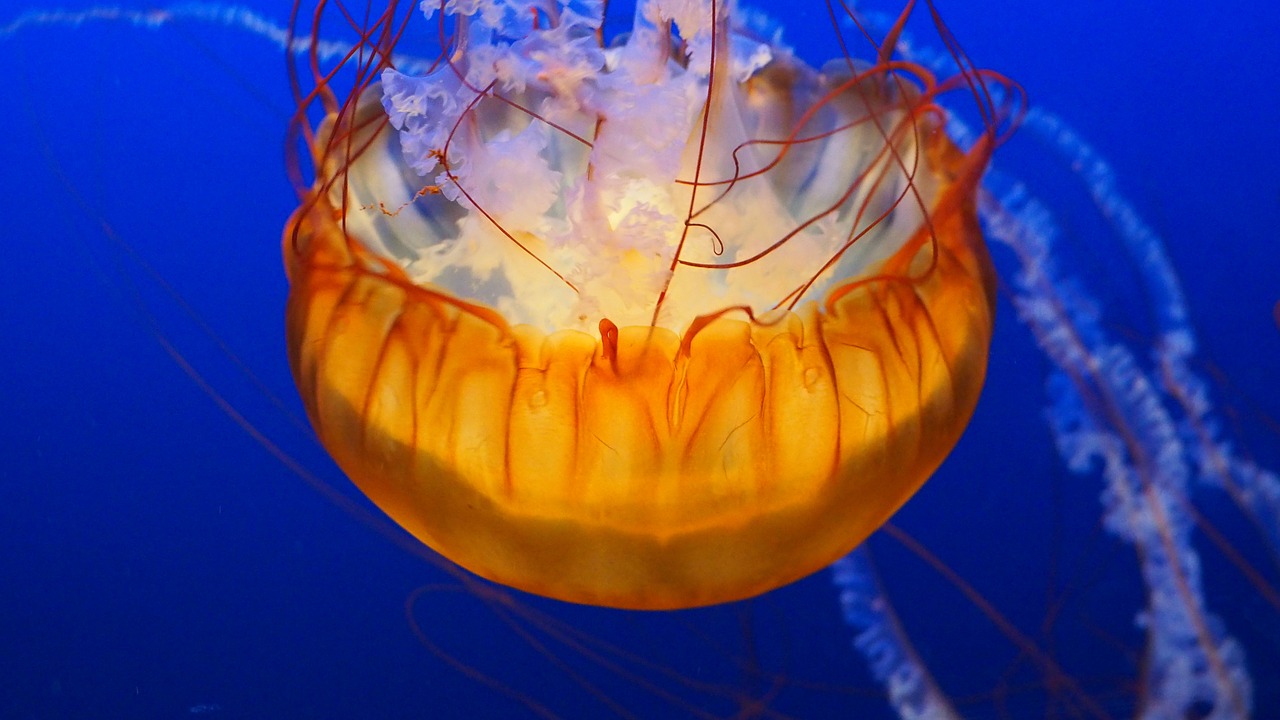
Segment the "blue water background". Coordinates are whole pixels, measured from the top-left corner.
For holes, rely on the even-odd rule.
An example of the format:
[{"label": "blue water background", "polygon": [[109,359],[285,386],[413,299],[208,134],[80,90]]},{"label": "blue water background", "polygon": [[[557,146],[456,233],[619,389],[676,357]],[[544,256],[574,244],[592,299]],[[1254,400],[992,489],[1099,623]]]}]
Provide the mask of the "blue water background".
[{"label": "blue water background", "polygon": [[[298,414],[284,357],[279,236],[296,199],[283,173],[283,125],[292,108],[279,49],[242,31],[182,21],[154,31],[116,24],[28,29],[0,40],[0,196],[5,202],[0,292],[0,705],[2,718],[453,718],[530,716],[532,708],[444,663],[416,639],[404,606],[418,587],[444,585],[413,603],[413,615],[431,640],[492,682],[503,683],[564,717],[734,716],[751,697],[790,717],[892,717],[851,643],[826,572],[747,604],[656,616],[570,607],[520,596],[520,605],[561,619],[627,652],[594,659],[548,637],[537,623],[514,621],[547,643],[539,650],[445,574],[322,497],[233,422],[165,351],[157,336],[172,343],[222,397],[313,473],[355,498],[321,450],[263,395],[134,259],[142,259],[185,298],[239,359]],[[1280,12],[1263,3],[1068,3],[943,2],[944,18],[976,63],[1017,79],[1035,104],[1057,111],[1113,163],[1123,191],[1164,238],[1183,281],[1221,414],[1260,462],[1280,467],[1275,417],[1280,414],[1280,335],[1271,308],[1280,298],[1280,143],[1277,139]],[[1002,294],[988,385],[973,424],[949,461],[892,522],[927,546],[1048,652],[1117,718],[1133,712],[1144,638],[1132,621],[1143,600],[1133,553],[1098,530],[1100,481],[1066,472],[1044,421],[1047,365]],[[1058,697],[993,624],[933,569],[893,539],[878,534],[870,543],[893,604],[925,661],[967,717],[1044,717]],[[1054,206],[1065,231],[1062,261],[1107,307],[1108,328],[1140,349],[1153,331],[1146,302],[1077,181],[1042,142],[1024,133],[1002,150],[996,161]],[[1280,718],[1280,615],[1199,535],[1209,604],[1244,645],[1254,674],[1257,717]],[[1276,569],[1226,501],[1205,490],[1202,513],[1277,586]],[[826,22],[821,10],[770,9],[807,58],[805,24]],[[283,23],[286,3],[249,4]],[[643,678],[621,677],[604,665],[616,660]],[[681,677],[726,691],[691,689]]]}]

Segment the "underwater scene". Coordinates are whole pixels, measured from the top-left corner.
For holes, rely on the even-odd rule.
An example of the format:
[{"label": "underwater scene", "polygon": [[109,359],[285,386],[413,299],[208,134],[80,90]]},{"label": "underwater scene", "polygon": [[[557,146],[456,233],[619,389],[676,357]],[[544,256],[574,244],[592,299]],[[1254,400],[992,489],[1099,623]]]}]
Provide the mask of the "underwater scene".
[{"label": "underwater scene", "polygon": [[[1280,252],[1270,238],[1280,223],[1280,143],[1274,139],[1280,10],[1253,2],[1144,4],[661,0],[454,0],[381,4],[252,2],[157,5],[34,1],[0,11],[6,266],[0,285],[5,466],[0,472],[0,718],[1148,718],[1280,718]],[[391,416],[397,392],[368,393],[356,421],[343,382],[415,354],[346,344],[353,316],[319,322],[331,305],[374,311],[388,302],[369,277],[464,328],[464,314],[498,329],[497,348],[525,347],[531,338],[593,337],[580,376],[625,375],[642,326],[714,379],[707,407],[739,398],[724,328],[751,327],[751,340],[821,327],[862,352],[920,353],[900,381],[920,403],[903,410],[842,386],[832,421],[782,392],[745,403],[782,420],[744,466],[780,468],[755,489],[713,487],[705,507],[618,521],[652,531],[645,541],[598,528],[599,505],[572,531],[466,513],[475,504],[402,489],[388,459],[405,455]],[[483,476],[495,462],[511,477],[550,475],[558,428],[535,424],[526,448],[454,444],[443,477]],[[743,423],[706,412],[718,440],[672,451],[715,483],[749,450]],[[457,330],[456,383],[440,382],[462,415],[479,414],[473,380],[493,364],[483,332]],[[624,384],[587,431],[611,452],[642,435]],[[620,483],[634,471],[604,458],[574,460],[564,485]],[[810,490],[797,467],[827,452],[854,481]],[[653,564],[649,553],[708,523],[714,541]],[[867,426],[863,447],[828,438],[856,409]],[[807,508],[787,525],[770,514],[793,500]],[[624,239],[602,249],[579,242],[592,233]],[[796,380],[808,389],[829,381],[806,370]],[[855,360],[832,360],[831,387]],[[477,437],[462,420],[441,437]],[[348,288],[332,268],[358,268]]]}]

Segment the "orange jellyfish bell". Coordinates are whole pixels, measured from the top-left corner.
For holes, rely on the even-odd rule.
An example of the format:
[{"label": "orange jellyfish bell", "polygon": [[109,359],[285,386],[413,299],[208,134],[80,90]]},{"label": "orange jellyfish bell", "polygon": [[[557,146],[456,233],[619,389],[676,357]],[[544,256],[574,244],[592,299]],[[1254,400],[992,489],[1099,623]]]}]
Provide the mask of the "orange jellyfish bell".
[{"label": "orange jellyfish bell", "polygon": [[317,177],[283,235],[290,288],[287,311],[288,349],[295,379],[319,438],[345,472],[389,516],[431,548],[479,575],[526,591],[573,602],[639,609],[682,608],[752,597],[818,570],[863,541],[917,490],[953,447],[972,413],[984,376],[993,318],[993,275],[975,216],[974,193],[994,140],[989,131],[965,154],[946,137],[936,97],[942,88],[921,68],[883,56],[872,66],[842,59],[820,72],[740,26],[726,3],[643,0],[625,42],[602,45],[602,7],[594,0],[448,0],[424,11],[453,32],[448,60],[416,75],[393,61],[391,41],[367,35],[370,61],[348,102],[336,102],[317,71],[328,115],[309,138]]}]

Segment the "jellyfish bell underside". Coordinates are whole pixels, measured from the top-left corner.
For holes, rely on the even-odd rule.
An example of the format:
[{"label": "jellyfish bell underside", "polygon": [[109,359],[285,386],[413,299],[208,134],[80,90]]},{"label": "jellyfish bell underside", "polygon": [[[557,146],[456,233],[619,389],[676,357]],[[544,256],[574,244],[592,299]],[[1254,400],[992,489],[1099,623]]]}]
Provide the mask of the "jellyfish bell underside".
[{"label": "jellyfish bell underside", "polygon": [[947,139],[930,91],[913,78],[842,60],[820,71],[736,26],[725,8],[686,17],[660,0],[643,4],[631,33],[607,49],[598,42],[599,7],[577,2],[515,17],[482,2],[473,17],[455,17],[460,36],[450,61],[419,75],[390,69],[322,121],[311,142],[317,179],[285,230],[288,350],[296,382],[320,440],[354,483],[403,528],[458,565],[501,584],[571,602],[639,609],[687,608],[751,597],[816,572],[863,541],[917,490],[951,450],[973,412],[985,372],[993,318],[993,275],[974,211],[974,192],[990,150],[986,138],[964,153]]}]

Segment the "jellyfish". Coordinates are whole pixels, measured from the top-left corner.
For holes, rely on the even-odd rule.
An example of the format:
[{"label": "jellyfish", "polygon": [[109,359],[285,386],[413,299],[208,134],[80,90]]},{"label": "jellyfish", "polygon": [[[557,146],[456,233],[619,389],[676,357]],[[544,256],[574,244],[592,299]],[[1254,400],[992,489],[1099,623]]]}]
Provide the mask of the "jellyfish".
[{"label": "jellyfish", "polygon": [[[981,389],[992,325],[993,276],[974,213],[974,191],[1009,109],[991,105],[986,86],[998,77],[973,70],[942,81],[886,50],[863,61],[844,57],[817,70],[745,24],[733,2],[638,2],[630,31],[606,44],[602,2],[424,2],[422,11],[450,37],[442,58],[420,72],[398,66],[396,40],[424,32],[422,19],[390,5],[359,42],[355,86],[342,98],[323,68],[309,94],[326,112],[315,132],[303,127],[316,175],[284,233],[289,280],[288,345],[295,378],[318,436],[349,477],[399,524],[441,554],[486,579],[561,600],[624,608],[680,608],[755,596],[824,568],[880,526],[934,472],[961,434]],[[970,89],[985,115],[984,137],[963,153],[942,132],[939,98],[953,88]]]},{"label": "jellyfish", "polygon": [[[1265,516],[1235,507],[1265,507],[1274,436],[1225,402],[1237,382],[1266,406],[1273,389],[1248,373],[1280,355],[1267,311],[1276,295],[1255,306],[1200,285],[1213,258],[1242,257],[1240,167],[1227,176],[1202,167],[1207,186],[1223,185],[1223,238],[1200,232],[1194,202],[1183,199],[1165,217],[1146,190],[1174,184],[1116,149],[1141,142],[1117,110],[1112,133],[1087,124],[1091,106],[1052,98],[1054,88],[1016,64],[992,62],[1028,84],[1036,104],[1052,104],[1117,161],[1115,183],[1104,196],[1133,195],[1181,272],[1193,345],[1165,345],[1163,333],[1130,319],[1157,307],[1146,291],[1117,299],[1111,271],[1136,256],[1115,231],[1085,225],[1089,215],[1132,219],[1113,202],[1071,205],[1059,187],[1036,188],[1043,175],[1094,167],[1060,145],[1040,111],[1030,113],[975,192],[998,275],[996,330],[983,397],[965,436],[927,485],[848,562],[750,601],[671,613],[635,613],[552,602],[458,579],[392,544],[330,508],[273,463],[160,353],[116,295],[154,290],[148,276],[99,283],[133,255],[88,264],[75,245],[107,246],[106,223],[198,307],[221,338],[288,404],[293,387],[281,349],[278,227],[297,205],[275,160],[289,99],[275,78],[286,34],[278,10],[183,4],[70,28],[0,30],[0,59],[10,80],[7,144],[14,244],[3,319],[24,342],[6,399],[15,418],[5,456],[9,482],[0,508],[16,551],[5,556],[6,597],[20,600],[8,646],[46,659],[17,667],[6,705],[20,714],[173,715],[214,696],[228,714],[349,716],[437,711],[508,716],[857,717],[1137,717],[1176,707],[1186,716],[1276,713],[1277,612]],[[1091,363],[1102,346],[1121,345],[1176,429],[1177,440],[1146,433],[1134,448],[1182,449],[1188,484],[1170,497],[1195,511],[1170,537],[1195,552],[1208,642],[1149,610],[1186,608],[1177,595],[1149,593],[1137,549],[1118,533],[1127,515],[1103,503],[1105,462],[1090,453],[1108,433],[1125,431],[1040,349],[1012,298],[1049,300],[1066,292],[1086,314],[1058,317],[1066,328],[1095,313]],[[256,426],[342,493],[346,486],[305,437],[293,437],[255,386],[237,393],[236,372],[181,319],[165,333],[238,413],[266,415]],[[998,228],[1032,227],[1054,272],[1022,285],[1023,262]],[[331,21],[291,47],[337,63],[353,45]],[[787,36],[811,62],[842,53],[814,48],[826,19],[786,17]],[[1263,320],[1246,347],[1225,340],[1218,310]],[[1177,394],[1164,385],[1164,367],[1198,376],[1197,392]],[[987,61],[992,49],[970,39],[959,7],[947,15],[970,50]],[[916,35],[908,59],[951,77],[919,54],[931,41]],[[97,212],[86,215],[56,174],[63,172]],[[180,304],[163,291],[156,303],[164,323]],[[1238,68],[1215,79],[1227,88],[1252,77]],[[62,470],[79,458],[95,466],[77,477]],[[952,140],[963,154],[970,142],[947,120]],[[1181,652],[1159,656],[1187,663],[1156,664],[1155,645]],[[1222,376],[1202,362],[1209,354],[1228,363]],[[1078,72],[1081,54],[1053,44]],[[1139,465],[1116,455],[1116,478]],[[1160,704],[1189,677],[1179,704]],[[1090,92],[1103,99],[1115,87],[1094,82]],[[459,664],[442,663],[426,647],[442,650]],[[369,215],[406,214],[392,203]],[[990,225],[1001,209],[1017,223]],[[209,673],[208,658],[234,658]],[[1133,76],[1110,65],[1116,83]],[[1149,117],[1169,119],[1164,102]],[[1215,21],[1198,15],[1197,33]]]}]

